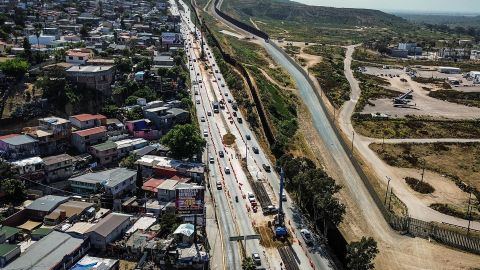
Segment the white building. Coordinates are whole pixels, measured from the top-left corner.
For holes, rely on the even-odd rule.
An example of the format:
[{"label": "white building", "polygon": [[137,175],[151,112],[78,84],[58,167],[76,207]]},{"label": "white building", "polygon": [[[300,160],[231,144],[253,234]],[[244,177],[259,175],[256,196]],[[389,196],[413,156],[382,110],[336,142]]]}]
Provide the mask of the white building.
[{"label": "white building", "polygon": [[461,73],[461,69],[460,68],[452,67],[439,67],[438,70],[440,73],[453,74],[457,74]]},{"label": "white building", "polygon": [[471,52],[470,59],[474,61],[480,61],[480,50],[472,50]]}]

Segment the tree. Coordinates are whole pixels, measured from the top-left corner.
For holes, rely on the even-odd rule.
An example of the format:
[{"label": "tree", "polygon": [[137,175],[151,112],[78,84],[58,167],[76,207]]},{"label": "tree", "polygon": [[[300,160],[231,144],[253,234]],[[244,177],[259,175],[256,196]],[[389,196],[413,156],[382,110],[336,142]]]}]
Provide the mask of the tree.
[{"label": "tree", "polygon": [[28,38],[26,36],[23,40],[23,47],[25,56],[27,59],[31,59],[32,54],[31,51],[31,45]]},{"label": "tree", "polygon": [[5,195],[5,200],[9,202],[14,202],[16,203],[21,202],[25,199],[26,195],[26,189],[23,183],[20,181],[16,179],[3,179],[0,184],[0,189]]},{"label": "tree", "polygon": [[128,111],[126,116],[128,120],[134,120],[143,119],[143,112],[142,108],[138,107],[136,107]]},{"label": "tree", "polygon": [[174,158],[181,159],[187,158],[190,159],[195,155],[199,154],[203,149],[206,145],[206,142],[197,129],[194,125],[190,124],[184,125],[177,125],[172,129],[162,138],[161,143],[169,147]]},{"label": "tree", "polygon": [[242,269],[245,270],[252,270],[256,269],[256,265],[255,262],[252,257],[245,257],[242,261]]},{"label": "tree", "polygon": [[377,242],[371,237],[365,238],[367,237],[362,237],[361,241],[352,242],[347,245],[347,254],[346,256],[348,269],[357,270],[365,270],[374,269],[374,265],[372,261],[373,261],[379,251],[377,247]]},{"label": "tree", "polygon": [[85,24],[83,25],[82,26],[80,30],[80,34],[82,38],[83,39],[84,39],[89,36],[89,27]]},{"label": "tree", "polygon": [[108,105],[103,106],[101,110],[101,113],[106,116],[111,118],[115,118],[119,109],[116,105],[112,104],[108,104]]},{"label": "tree", "polygon": [[115,58],[115,64],[116,70],[117,70],[123,73],[127,73],[131,72],[133,64],[130,58]]},{"label": "tree", "polygon": [[4,62],[0,63],[0,70],[8,76],[10,76],[14,77],[18,80],[22,78],[28,70],[29,66],[29,64],[27,61],[19,59],[11,59]]},{"label": "tree", "polygon": [[119,165],[120,167],[124,167],[130,169],[136,169],[137,167],[135,163],[139,158],[136,154],[131,154],[120,161]]},{"label": "tree", "polygon": [[173,233],[174,229],[175,229],[182,223],[182,219],[174,213],[168,212],[163,215],[162,216],[159,224],[160,226],[161,234],[164,235],[168,235],[172,233]]}]

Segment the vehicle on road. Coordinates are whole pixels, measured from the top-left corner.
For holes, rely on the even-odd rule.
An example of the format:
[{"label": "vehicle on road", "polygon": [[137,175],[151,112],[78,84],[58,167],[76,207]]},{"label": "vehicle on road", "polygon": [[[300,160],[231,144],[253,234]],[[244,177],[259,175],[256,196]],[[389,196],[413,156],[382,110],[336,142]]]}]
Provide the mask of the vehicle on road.
[{"label": "vehicle on road", "polygon": [[224,153],[221,149],[218,153],[219,153],[219,157],[223,158],[224,157]]},{"label": "vehicle on road", "polygon": [[235,103],[232,104],[232,109],[236,111],[238,109],[238,105]]},{"label": "vehicle on road", "polygon": [[246,140],[251,140],[251,137],[248,133],[246,136]]},{"label": "vehicle on road", "polygon": [[285,193],[283,193],[282,196],[282,201],[287,201],[287,197]]},{"label": "vehicle on road", "polygon": [[235,200],[238,204],[239,199],[238,201],[238,196],[235,196]]},{"label": "vehicle on road", "polygon": [[226,174],[230,174],[230,170],[227,166],[226,168],[225,166],[224,171]]},{"label": "vehicle on road", "polygon": [[216,185],[217,190],[221,190],[222,189],[222,185],[220,181],[218,181],[217,180]]},{"label": "vehicle on road", "polygon": [[266,164],[262,164],[262,166],[266,172],[271,172],[271,170],[270,166]]},{"label": "vehicle on road", "polygon": [[225,87],[225,86],[222,82],[221,87]]},{"label": "vehicle on road", "polygon": [[228,96],[228,92],[225,92],[224,95],[227,96]]},{"label": "vehicle on road", "polygon": [[204,137],[208,137],[208,132],[205,128],[203,131],[203,133]]},{"label": "vehicle on road", "polygon": [[304,240],[307,245],[312,245],[313,243],[313,237],[310,231],[306,229],[302,229],[300,232]]},{"label": "vehicle on road", "polygon": [[201,118],[201,122],[205,122],[205,117],[203,115]]},{"label": "vehicle on road", "polygon": [[237,120],[239,124],[242,124],[243,122],[242,118],[238,117]]},{"label": "vehicle on road", "polygon": [[252,147],[252,149],[253,153],[258,154],[259,154],[259,149],[256,147]]},{"label": "vehicle on road", "polygon": [[232,103],[232,99],[228,98],[227,102],[230,103]]},{"label": "vehicle on road", "polygon": [[196,104],[200,104],[200,100],[198,98],[196,101]]},{"label": "vehicle on road", "polygon": [[259,254],[257,253],[252,253],[252,258],[255,263],[257,266],[261,265],[261,259]]},{"label": "vehicle on road", "polygon": [[214,162],[214,157],[210,157],[209,160],[209,161],[212,165]]},{"label": "vehicle on road", "polygon": [[209,110],[207,113],[208,116],[211,116],[212,114]]}]

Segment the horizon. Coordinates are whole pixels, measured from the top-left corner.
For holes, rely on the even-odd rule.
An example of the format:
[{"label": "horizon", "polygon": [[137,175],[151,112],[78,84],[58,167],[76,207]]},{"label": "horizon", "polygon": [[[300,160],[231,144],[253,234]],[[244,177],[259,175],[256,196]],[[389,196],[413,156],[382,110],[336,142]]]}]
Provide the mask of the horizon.
[{"label": "horizon", "polygon": [[[353,8],[374,9],[383,11],[389,13],[416,14],[441,15],[480,15],[480,10],[478,0],[458,0],[453,2],[442,0],[427,0],[419,1],[415,0],[389,1],[388,3],[383,0],[290,0],[292,1],[309,5],[334,7],[339,8]],[[437,9],[432,9],[433,6]]]}]

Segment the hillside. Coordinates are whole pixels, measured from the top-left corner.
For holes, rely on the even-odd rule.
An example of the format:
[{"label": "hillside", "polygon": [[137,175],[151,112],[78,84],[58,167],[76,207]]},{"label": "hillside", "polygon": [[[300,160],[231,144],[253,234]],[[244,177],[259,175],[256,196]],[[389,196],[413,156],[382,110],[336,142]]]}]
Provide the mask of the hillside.
[{"label": "hillside", "polygon": [[223,7],[227,9],[231,8],[237,11],[239,15],[264,19],[282,20],[318,24],[324,24],[332,26],[357,26],[380,27],[402,27],[409,26],[408,21],[400,17],[382,12],[377,10],[365,9],[337,8],[316,6],[310,6],[286,0],[264,0],[260,1],[256,0],[226,0]]},{"label": "hillside", "polygon": [[287,0],[223,0],[222,10],[233,16],[266,32],[273,38],[283,38],[288,40],[346,45],[374,40],[389,40],[394,39],[401,40],[434,41],[440,39],[459,38],[469,34],[464,32],[456,33],[447,29],[414,23],[398,16],[376,10],[368,9],[339,8],[316,6],[311,6]]}]

